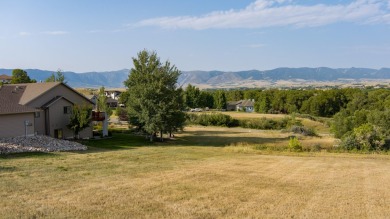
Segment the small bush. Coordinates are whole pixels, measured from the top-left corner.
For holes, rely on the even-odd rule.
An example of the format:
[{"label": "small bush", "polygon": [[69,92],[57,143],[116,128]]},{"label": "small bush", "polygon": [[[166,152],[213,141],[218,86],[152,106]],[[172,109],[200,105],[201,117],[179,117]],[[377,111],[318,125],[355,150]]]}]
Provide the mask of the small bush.
[{"label": "small bush", "polygon": [[386,149],[386,144],[385,137],[382,133],[384,132],[378,127],[368,123],[362,125],[350,132],[346,133],[343,137],[341,145],[340,145],[342,149],[346,150],[369,151],[380,151]]},{"label": "small bush", "polygon": [[301,134],[305,136],[318,136],[318,135],[313,128],[309,128],[302,126],[295,126],[295,125],[290,128],[290,131],[296,134]]},{"label": "small bush", "polygon": [[291,137],[289,141],[288,147],[290,151],[302,151],[302,146],[299,140],[295,137]]}]

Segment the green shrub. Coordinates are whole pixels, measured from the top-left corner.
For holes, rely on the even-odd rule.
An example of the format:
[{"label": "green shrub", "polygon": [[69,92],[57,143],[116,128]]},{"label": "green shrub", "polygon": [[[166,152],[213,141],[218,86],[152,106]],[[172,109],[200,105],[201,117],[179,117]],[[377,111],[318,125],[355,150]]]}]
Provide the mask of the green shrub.
[{"label": "green shrub", "polygon": [[191,124],[195,124],[205,126],[216,126],[231,127],[235,127],[239,126],[239,124],[238,120],[232,118],[231,116],[220,113],[213,113],[209,114],[202,114],[198,115],[194,114],[187,114],[187,123]]},{"label": "green shrub", "polygon": [[289,121],[289,119],[288,118],[284,118],[281,120],[268,119],[264,117],[260,119],[243,119],[239,120],[239,126],[243,128],[257,129],[266,130],[278,130],[286,128]]},{"label": "green shrub", "polygon": [[386,149],[385,138],[383,134],[383,130],[380,128],[371,124],[367,123],[353,129],[353,131],[349,132],[344,135],[342,139],[341,148],[347,150],[370,151],[378,151]]},{"label": "green shrub", "polygon": [[291,137],[289,141],[288,147],[290,151],[302,151],[302,146],[299,140],[295,137]]}]

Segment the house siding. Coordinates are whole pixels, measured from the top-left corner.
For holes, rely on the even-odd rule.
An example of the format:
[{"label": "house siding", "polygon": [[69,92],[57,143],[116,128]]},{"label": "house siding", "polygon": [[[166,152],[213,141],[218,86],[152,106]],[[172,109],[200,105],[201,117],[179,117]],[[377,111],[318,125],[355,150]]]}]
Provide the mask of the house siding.
[{"label": "house siding", "polygon": [[[5,85],[0,90],[2,95],[0,108],[0,137],[25,136],[25,121],[29,120],[32,126],[27,126],[28,135],[48,135],[55,138],[55,130],[62,129],[62,138],[67,138],[74,137],[72,131],[66,127],[69,123],[70,114],[64,114],[64,106],[73,106],[73,104],[81,105],[86,104],[92,107],[93,105],[90,101],[76,91],[61,83],[55,84],[44,83],[38,84]],[[79,137],[83,138],[92,137],[92,127],[88,127],[79,133]],[[33,112],[39,112],[39,117],[35,116]],[[10,91],[19,87],[16,93]]]},{"label": "house siding", "polygon": [[[76,93],[72,90],[63,85],[59,85],[35,99],[26,105],[33,107],[39,107],[45,104],[58,96],[62,96],[68,100],[61,99],[50,105],[46,112],[41,113],[41,118],[45,120],[40,121],[39,126],[39,133],[44,133],[50,135],[51,137],[55,137],[55,133],[54,133],[56,129],[62,129],[63,133],[63,138],[70,138],[74,137],[73,131],[66,127],[69,123],[70,118],[70,114],[64,114],[63,106],[73,106],[72,103],[80,105],[85,104],[92,106],[91,102],[88,101],[83,97]],[[92,128],[88,127],[79,133],[80,138],[88,138],[92,137]],[[45,128],[45,122],[47,123]],[[68,102],[70,101],[73,103]]]},{"label": "house siding", "polygon": [[[55,137],[55,130],[60,129],[62,130],[63,134],[63,138],[73,138],[74,134],[72,130],[66,127],[70,123],[70,118],[71,114],[65,114],[64,111],[64,107],[68,107],[68,106],[72,107],[73,105],[72,103],[64,99],[59,99],[59,100],[52,104],[47,110],[48,114],[48,118],[50,122],[50,125],[49,130],[50,136]],[[79,134],[80,138],[88,138],[92,137],[92,129],[93,128],[89,127],[80,132]]]},{"label": "house siding", "polygon": [[69,106],[71,107],[73,104],[68,101],[65,100],[65,99],[61,99],[57,101],[47,109],[48,113],[48,117],[50,126],[48,127],[49,129],[49,135],[53,137],[55,136],[55,130],[60,129],[63,131],[63,137],[66,138],[73,137],[73,133],[66,127],[69,123],[70,118],[70,114],[64,114],[64,107]]},{"label": "house siding", "polygon": [[35,133],[34,124],[34,113],[21,113],[23,114],[2,115],[0,115],[0,137],[8,137],[21,136],[25,136],[26,127],[25,125],[25,121],[29,121],[32,125],[31,126],[27,126],[27,135],[32,135]]},{"label": "house siding", "polygon": [[46,134],[45,129],[45,111],[41,110],[42,111],[38,111],[40,115],[37,119],[34,114],[34,118],[35,124],[34,122],[35,129],[35,133],[38,135],[44,135]]}]

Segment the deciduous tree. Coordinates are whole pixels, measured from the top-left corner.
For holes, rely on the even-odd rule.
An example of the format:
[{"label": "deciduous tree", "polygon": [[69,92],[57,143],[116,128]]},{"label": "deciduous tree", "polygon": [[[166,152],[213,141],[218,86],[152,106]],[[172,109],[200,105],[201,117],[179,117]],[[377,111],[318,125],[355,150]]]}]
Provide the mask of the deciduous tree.
[{"label": "deciduous tree", "polygon": [[184,119],[177,119],[184,116],[183,109],[182,90],[177,88],[177,82],[180,72],[176,67],[169,62],[161,63],[159,58],[156,53],[144,50],[139,52],[137,57],[132,59],[134,66],[130,71],[129,77],[124,83],[127,88],[128,106],[130,122],[141,125],[144,131],[150,134],[150,140],[153,141],[154,135],[159,132],[162,138],[162,133],[169,133],[182,127],[184,123]]},{"label": "deciduous tree", "polygon": [[27,73],[27,72],[21,69],[15,69],[12,71],[12,75],[11,84],[28,83],[36,83],[36,80],[34,79],[30,79],[30,78]]},{"label": "deciduous tree", "polygon": [[78,136],[79,132],[88,127],[89,127],[91,120],[91,113],[92,109],[90,106],[86,105],[74,105],[72,108],[72,113],[70,116],[70,121],[68,125],[66,126],[73,131],[76,139]]}]

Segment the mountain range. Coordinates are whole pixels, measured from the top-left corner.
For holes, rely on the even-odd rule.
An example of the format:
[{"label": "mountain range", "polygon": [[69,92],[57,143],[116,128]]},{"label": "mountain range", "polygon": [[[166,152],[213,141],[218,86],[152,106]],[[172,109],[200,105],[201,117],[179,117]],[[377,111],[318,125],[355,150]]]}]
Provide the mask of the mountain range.
[{"label": "mountain range", "polygon": [[[278,68],[264,71],[254,70],[230,72],[220,71],[183,71],[178,80],[179,85],[185,85],[190,83],[202,87],[251,87],[261,84],[260,81],[264,84],[274,84],[279,81],[288,81],[300,83],[307,82],[326,82],[349,81],[373,80],[377,81],[386,80],[390,80],[390,68],[373,69],[369,68],[329,68],[325,67],[313,68]],[[127,80],[129,73],[129,69],[115,71],[77,73],[68,71],[63,73],[68,84],[73,87],[86,87],[95,88],[103,86],[107,88],[119,88],[124,87],[123,81]],[[53,71],[34,69],[24,69],[30,77],[39,81],[43,81],[51,75]],[[0,74],[12,75],[12,69],[0,69]]]}]

